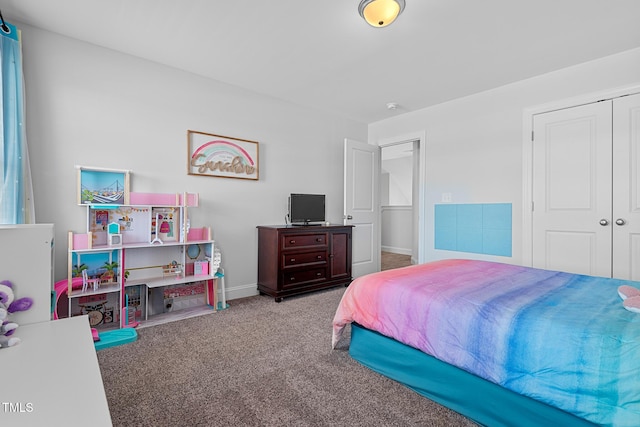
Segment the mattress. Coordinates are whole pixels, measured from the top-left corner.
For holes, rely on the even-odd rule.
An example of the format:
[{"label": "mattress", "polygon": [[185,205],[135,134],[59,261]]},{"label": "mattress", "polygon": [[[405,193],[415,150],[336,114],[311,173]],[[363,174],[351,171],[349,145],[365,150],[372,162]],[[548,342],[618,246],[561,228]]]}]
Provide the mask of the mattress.
[{"label": "mattress", "polygon": [[638,426],[640,417],[640,315],[625,310],[616,289],[623,284],[640,287],[638,283],[551,271],[491,262],[467,260],[444,260],[368,275],[354,280],[345,293],[334,317],[333,344],[337,343],[345,326],[353,321],[502,387],[601,425]]}]

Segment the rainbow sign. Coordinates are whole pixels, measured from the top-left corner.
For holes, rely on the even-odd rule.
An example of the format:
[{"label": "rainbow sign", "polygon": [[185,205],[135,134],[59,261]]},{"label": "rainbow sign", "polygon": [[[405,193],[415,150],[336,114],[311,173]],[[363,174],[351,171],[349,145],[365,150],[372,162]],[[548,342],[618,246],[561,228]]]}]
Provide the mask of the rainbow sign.
[{"label": "rainbow sign", "polygon": [[192,139],[191,152],[189,162],[189,173],[199,175],[218,176],[251,179],[258,179],[258,164],[257,166],[258,147],[257,142],[238,140],[234,141],[227,139],[210,139],[211,135],[189,132]]}]

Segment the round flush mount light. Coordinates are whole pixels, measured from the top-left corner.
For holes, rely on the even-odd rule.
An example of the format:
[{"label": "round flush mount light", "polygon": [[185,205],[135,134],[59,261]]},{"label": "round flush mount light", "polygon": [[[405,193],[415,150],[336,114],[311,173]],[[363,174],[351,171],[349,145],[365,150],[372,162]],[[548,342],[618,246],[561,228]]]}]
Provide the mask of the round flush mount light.
[{"label": "round flush mount light", "polygon": [[401,14],[405,7],[405,0],[362,0],[358,6],[359,13],[367,23],[374,27],[380,28],[390,25]]}]

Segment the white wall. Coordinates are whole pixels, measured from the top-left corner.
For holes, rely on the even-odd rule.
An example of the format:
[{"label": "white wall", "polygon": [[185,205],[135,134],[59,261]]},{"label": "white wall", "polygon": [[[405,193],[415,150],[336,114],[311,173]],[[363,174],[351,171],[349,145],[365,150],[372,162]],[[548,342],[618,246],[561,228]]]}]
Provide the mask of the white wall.
[{"label": "white wall", "polygon": [[381,250],[389,252],[407,255],[413,255],[412,247],[413,243],[413,229],[412,224],[413,214],[413,210],[412,206],[381,206]]},{"label": "white wall", "polygon": [[386,183],[381,182],[381,185],[387,185],[388,200],[385,204],[393,206],[404,205],[412,205],[412,181],[413,177],[412,162],[413,160],[411,156],[405,157],[381,160],[382,167],[382,171],[388,173],[388,179]]},{"label": "white wall", "polygon": [[[523,109],[561,99],[640,83],[640,48],[368,125],[313,111],[174,69],[17,23],[22,30],[27,100],[27,132],[33,175],[37,222],[56,224],[55,280],[66,276],[66,231],[84,231],[85,211],[76,205],[74,164],[132,170],[132,190],[152,192],[200,192],[201,208],[190,210],[193,226],[211,225],[221,251],[231,298],[255,293],[256,271],[256,224],[283,224],[288,193],[295,192],[327,193],[327,219],[340,223],[342,215],[342,138],[367,139],[373,144],[403,135],[426,132],[426,259],[475,255],[433,250],[433,208],[443,193],[452,193],[454,203],[513,203],[513,258],[497,260],[520,263],[522,248],[522,157]],[[260,181],[255,181],[189,176],[186,170],[186,133],[188,129],[260,141]]]},{"label": "white wall", "polygon": [[[55,280],[65,279],[67,262],[66,235],[68,230],[84,232],[86,224],[86,210],[76,205],[76,165],[132,170],[131,190],[145,192],[196,192],[200,194],[200,208],[189,210],[192,227],[212,225],[214,238],[221,249],[230,298],[256,294],[257,268],[257,224],[283,224],[290,192],[323,193],[327,195],[327,219],[333,222],[342,222],[342,174],[343,138],[366,140],[367,125],[286,103],[178,70],[27,26],[18,24],[22,30],[27,102],[27,133],[33,176],[37,222],[56,224]],[[259,142],[260,181],[192,176],[187,175],[187,133],[189,129]]]},{"label": "white wall", "polygon": [[[382,159],[382,177],[380,181],[381,191],[381,247],[383,251],[408,255],[413,255],[413,209],[412,204],[413,158],[408,156],[389,159]],[[383,157],[385,148],[383,148]]]},{"label": "white wall", "polygon": [[[426,219],[426,260],[455,257],[480,258],[521,264],[522,255],[523,109],[530,107],[580,95],[640,84],[640,48],[626,52],[515,83],[495,89],[375,123],[369,125],[369,142],[373,144],[409,133],[426,132]],[[434,204],[441,202],[442,193],[452,193],[454,203],[489,203],[496,202],[513,204],[513,254],[512,258],[479,256],[472,254],[434,250],[433,221]]]}]

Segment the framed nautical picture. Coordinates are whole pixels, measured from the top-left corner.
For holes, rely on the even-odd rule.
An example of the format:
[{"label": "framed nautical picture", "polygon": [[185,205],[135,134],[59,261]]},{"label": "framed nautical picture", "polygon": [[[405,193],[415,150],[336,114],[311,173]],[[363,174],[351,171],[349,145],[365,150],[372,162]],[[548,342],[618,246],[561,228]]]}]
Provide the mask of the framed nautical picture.
[{"label": "framed nautical picture", "polygon": [[258,157],[259,153],[258,142],[188,130],[188,175],[194,175],[255,180],[259,179]]},{"label": "framed nautical picture", "polygon": [[129,203],[129,195],[130,175],[129,171],[96,168],[92,168],[77,166],[77,203],[80,205],[95,204],[114,205],[125,205]]}]

